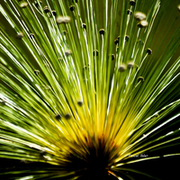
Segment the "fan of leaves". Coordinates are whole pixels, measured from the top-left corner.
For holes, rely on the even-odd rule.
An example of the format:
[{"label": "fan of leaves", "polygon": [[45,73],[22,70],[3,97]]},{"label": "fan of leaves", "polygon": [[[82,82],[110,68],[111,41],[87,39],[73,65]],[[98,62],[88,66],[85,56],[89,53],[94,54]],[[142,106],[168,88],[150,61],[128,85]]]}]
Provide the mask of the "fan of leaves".
[{"label": "fan of leaves", "polygon": [[154,178],[141,170],[128,166],[133,164],[137,165],[145,160],[166,159],[172,156],[179,156],[180,134],[180,115],[179,111],[180,101],[180,25],[179,14],[180,8],[176,0],[172,2],[161,2],[157,0],[148,0],[144,1],[136,0],[81,0],[56,0],[30,1],[2,0],[0,6],[1,13],[0,46],[0,155],[2,162],[0,177],[23,180],[28,179],[113,179],[134,179],[138,173],[149,178]]}]

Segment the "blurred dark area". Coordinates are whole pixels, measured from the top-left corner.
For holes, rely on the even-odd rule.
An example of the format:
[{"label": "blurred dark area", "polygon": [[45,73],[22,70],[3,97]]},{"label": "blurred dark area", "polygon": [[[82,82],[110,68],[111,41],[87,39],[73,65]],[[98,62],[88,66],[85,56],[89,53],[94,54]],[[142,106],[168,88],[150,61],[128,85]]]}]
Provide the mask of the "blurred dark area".
[{"label": "blurred dark area", "polygon": [[[125,180],[141,180],[139,179],[146,180],[156,179],[161,180],[178,180],[179,174],[180,160],[180,156],[172,156],[170,157],[163,157],[159,159],[149,160],[138,162],[123,166],[123,168],[127,168],[136,170],[150,175],[155,178],[152,178],[148,177],[141,174],[136,174],[138,173],[128,171],[124,171],[117,173],[117,174]],[[0,160],[0,174],[6,172],[13,171],[26,170],[28,169],[33,174],[34,171],[39,170],[43,170],[47,168],[53,168],[57,169],[59,167],[43,163],[29,163],[17,160],[1,159]],[[0,175],[1,180],[12,179],[17,179],[15,178],[23,177],[23,173],[19,176],[15,174],[11,174],[7,175]],[[116,180],[118,179],[111,175],[109,175],[107,180]],[[175,147],[177,149],[175,150],[180,150],[180,145]],[[25,173],[24,175],[25,177],[29,174]],[[96,177],[95,176],[92,180],[96,179]]]}]

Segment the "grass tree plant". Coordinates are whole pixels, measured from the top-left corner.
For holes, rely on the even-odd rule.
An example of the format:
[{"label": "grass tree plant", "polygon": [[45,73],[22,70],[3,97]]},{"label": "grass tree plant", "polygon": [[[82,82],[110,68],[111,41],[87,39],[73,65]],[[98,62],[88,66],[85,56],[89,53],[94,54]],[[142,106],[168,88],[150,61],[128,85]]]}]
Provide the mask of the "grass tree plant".
[{"label": "grass tree plant", "polygon": [[180,153],[179,147],[180,143],[180,114],[178,109],[180,105],[180,8],[177,1],[141,0],[17,0],[1,0],[0,5],[0,114],[0,178],[9,179],[24,180],[28,179],[91,180],[106,180],[151,179],[162,179],[158,177],[137,167],[142,163],[162,161],[166,163],[169,157],[179,157]]}]

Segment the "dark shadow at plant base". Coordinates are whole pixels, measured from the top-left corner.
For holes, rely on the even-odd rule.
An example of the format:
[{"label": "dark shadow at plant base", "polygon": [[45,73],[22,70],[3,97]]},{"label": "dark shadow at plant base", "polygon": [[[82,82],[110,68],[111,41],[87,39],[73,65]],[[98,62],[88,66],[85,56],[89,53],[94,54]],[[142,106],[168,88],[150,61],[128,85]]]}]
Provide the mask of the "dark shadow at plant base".
[{"label": "dark shadow at plant base", "polygon": [[[167,180],[172,179],[174,180],[178,178],[179,174],[179,168],[180,164],[176,162],[180,162],[180,158],[179,156],[175,156],[173,157],[167,157],[148,161],[144,161],[133,164],[131,164],[123,166],[125,168],[133,169],[146,173],[150,175],[155,178],[153,178],[147,177],[143,175],[128,171],[121,171],[117,173],[116,174],[125,180],[131,180],[131,176],[135,180],[141,180],[139,179],[148,180],[156,179],[161,180]],[[1,159],[0,164],[0,174],[5,172],[14,171],[26,170],[30,170],[29,175],[31,175],[36,171],[48,169],[52,169],[57,170],[58,168],[57,166],[49,165],[51,164],[41,163],[27,163],[17,160],[15,160]],[[107,173],[101,174],[98,169],[94,169],[94,171],[89,177],[89,173],[86,172],[85,174],[81,176],[78,180],[118,180],[117,178],[112,175],[108,175]],[[0,175],[0,179],[4,180],[13,179],[19,178],[24,176],[28,176],[28,174],[27,173],[19,175],[17,174]],[[54,180],[59,180],[64,178],[54,178]],[[49,178],[42,178],[44,180]],[[97,164],[93,167],[96,168]],[[67,177],[65,177],[64,180],[66,179],[67,180]],[[83,171],[80,173],[83,174]]]}]

